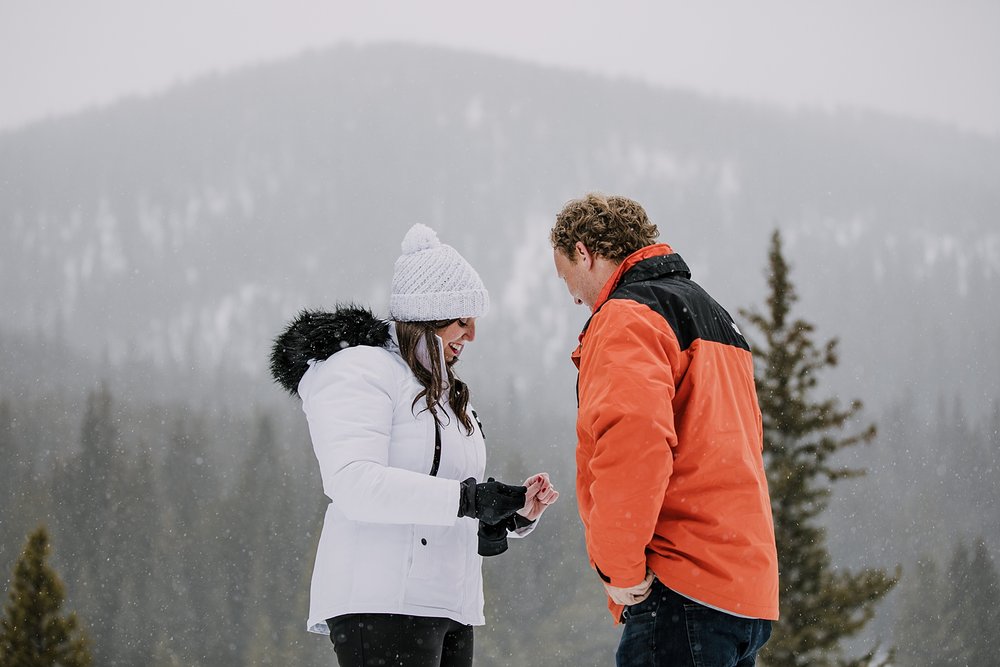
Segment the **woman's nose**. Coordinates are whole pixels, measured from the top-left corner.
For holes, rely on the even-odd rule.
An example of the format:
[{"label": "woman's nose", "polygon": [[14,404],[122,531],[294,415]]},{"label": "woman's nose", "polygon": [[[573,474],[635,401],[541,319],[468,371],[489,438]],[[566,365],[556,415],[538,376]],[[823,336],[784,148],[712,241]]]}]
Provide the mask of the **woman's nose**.
[{"label": "woman's nose", "polygon": [[474,341],[476,329],[475,325],[475,321],[469,323],[465,330],[465,336],[468,341]]}]

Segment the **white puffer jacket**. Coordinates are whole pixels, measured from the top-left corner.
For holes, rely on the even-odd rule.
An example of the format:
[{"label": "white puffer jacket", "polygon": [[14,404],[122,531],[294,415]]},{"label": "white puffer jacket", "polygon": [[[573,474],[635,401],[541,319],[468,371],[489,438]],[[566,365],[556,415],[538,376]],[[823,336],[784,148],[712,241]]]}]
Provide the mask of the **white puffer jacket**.
[{"label": "white puffer jacket", "polygon": [[[484,437],[478,425],[469,436],[446,404],[439,408],[446,422],[441,429],[441,456],[437,476],[430,476],[435,450],[435,423],[429,411],[410,407],[422,388],[398,352],[394,327],[390,325],[390,342],[384,347],[361,346],[345,348],[323,361],[312,362],[298,385],[326,495],[330,498],[313,571],[308,629],[328,635],[326,619],[348,613],[390,613],[449,618],[464,624],[483,625],[482,557],[477,554],[477,520],[458,517],[460,481],[472,476],[481,481],[485,470]],[[526,535],[533,526],[518,532]]]}]

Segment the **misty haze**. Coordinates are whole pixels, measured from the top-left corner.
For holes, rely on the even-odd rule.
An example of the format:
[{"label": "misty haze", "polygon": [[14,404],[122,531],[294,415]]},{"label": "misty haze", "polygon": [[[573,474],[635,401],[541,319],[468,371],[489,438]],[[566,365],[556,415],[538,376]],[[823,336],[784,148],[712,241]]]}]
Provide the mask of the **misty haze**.
[{"label": "misty haze", "polygon": [[[343,46],[189,82],[160,94],[0,133],[0,567],[8,578],[31,530],[45,523],[53,540],[51,563],[66,583],[66,609],[78,612],[100,665],[329,665],[335,661],[329,642],[305,632],[308,579],[325,504],[300,403],[271,382],[266,363],[273,338],[298,310],[358,302],[385,316],[393,263],[404,233],[415,221],[429,224],[478,268],[494,304],[459,366],[485,425],[491,476],[516,479],[546,469],[565,494],[534,538],[485,563],[487,623],[476,633],[476,665],[611,665],[619,631],[609,622],[600,585],[589,569],[574,494],[575,369],[568,358],[588,314],[573,305],[552,267],[548,231],[564,201],[594,190],[638,199],[699,282],[733,313],[765,304],[768,239],[780,229],[799,298],[794,315],[816,324],[816,340],[839,339],[839,365],[819,379],[815,395],[864,402],[856,426],[877,425],[874,442],[843,453],[840,463],[868,474],[836,483],[823,519],[833,564],[844,569],[903,567],[901,580],[860,636],[843,646],[848,657],[913,636],[906,605],[943,580],[982,543],[995,564],[1000,550],[1000,139],[876,113],[795,112],[451,50],[404,46]],[[995,568],[965,586],[999,593]]]}]

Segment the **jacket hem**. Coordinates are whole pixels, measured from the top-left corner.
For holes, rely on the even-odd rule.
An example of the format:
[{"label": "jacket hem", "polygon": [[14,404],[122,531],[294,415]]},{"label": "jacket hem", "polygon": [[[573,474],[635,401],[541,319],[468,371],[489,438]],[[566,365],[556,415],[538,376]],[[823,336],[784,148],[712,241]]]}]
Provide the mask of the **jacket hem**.
[{"label": "jacket hem", "polygon": [[665,577],[653,570],[656,576],[666,587],[691,600],[722,612],[741,617],[775,621],[779,619],[778,608],[773,605],[750,604],[723,596],[715,592],[690,584],[684,580],[669,576]]},{"label": "jacket hem", "polygon": [[329,629],[326,623],[326,619],[349,614],[365,613],[384,614],[402,614],[414,616],[436,618],[446,618],[465,625],[480,626],[485,625],[485,618],[483,614],[475,615],[462,614],[449,610],[411,605],[406,605],[398,609],[350,608],[333,609],[323,618],[311,617],[307,623],[307,632],[329,636]]}]

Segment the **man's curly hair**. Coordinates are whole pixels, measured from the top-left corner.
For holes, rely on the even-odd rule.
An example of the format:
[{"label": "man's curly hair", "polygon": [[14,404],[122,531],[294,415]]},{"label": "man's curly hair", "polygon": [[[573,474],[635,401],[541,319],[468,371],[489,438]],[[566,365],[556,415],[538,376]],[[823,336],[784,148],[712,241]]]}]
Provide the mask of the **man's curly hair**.
[{"label": "man's curly hair", "polygon": [[575,245],[579,240],[593,254],[618,264],[640,248],[654,243],[659,233],[656,225],[650,222],[644,209],[638,202],[622,196],[607,196],[597,193],[590,193],[583,197],[568,202],[557,216],[556,221],[550,233],[550,240],[553,246],[575,261]]}]

